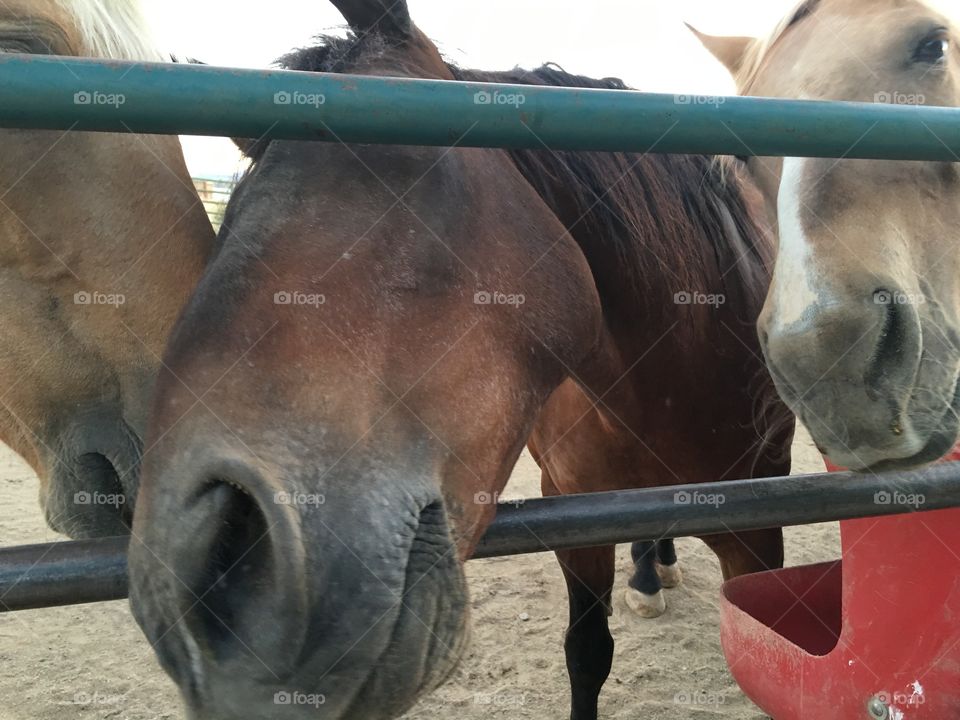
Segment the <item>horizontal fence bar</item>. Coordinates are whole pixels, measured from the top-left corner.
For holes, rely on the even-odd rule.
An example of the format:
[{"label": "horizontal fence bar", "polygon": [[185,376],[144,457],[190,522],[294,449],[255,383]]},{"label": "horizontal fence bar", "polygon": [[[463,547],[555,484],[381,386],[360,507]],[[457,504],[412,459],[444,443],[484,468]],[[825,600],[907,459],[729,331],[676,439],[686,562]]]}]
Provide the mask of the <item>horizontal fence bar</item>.
[{"label": "horizontal fence bar", "polygon": [[556,88],[241,69],[191,65],[136,63],[0,54],[0,127],[199,135],[421,145],[712,154],[960,161],[960,109],[886,104],[829,103],[773,99],[682,96],[606,90]]},{"label": "horizontal fence bar", "polygon": [[70,605],[127,598],[127,567],[126,556],[128,537],[102,539],[30,545],[0,549],[0,612],[12,610]]},{"label": "horizontal fence bar", "polygon": [[[472,557],[479,558],[625,543],[640,539],[686,537],[771,528],[960,507],[960,463],[947,463],[912,472],[865,475],[850,473],[831,473],[772,478],[544,498],[498,508],[498,515]],[[902,502],[911,498],[924,498],[913,507]]]},{"label": "horizontal fence bar", "polygon": [[[474,553],[474,559],[631,542],[636,540],[713,534],[960,507],[960,463],[947,463],[912,472],[868,476],[845,473],[835,473],[608,492],[537,499],[500,504],[497,516]],[[126,537],[0,549],[0,611],[36,608],[117,599],[126,596]]]}]

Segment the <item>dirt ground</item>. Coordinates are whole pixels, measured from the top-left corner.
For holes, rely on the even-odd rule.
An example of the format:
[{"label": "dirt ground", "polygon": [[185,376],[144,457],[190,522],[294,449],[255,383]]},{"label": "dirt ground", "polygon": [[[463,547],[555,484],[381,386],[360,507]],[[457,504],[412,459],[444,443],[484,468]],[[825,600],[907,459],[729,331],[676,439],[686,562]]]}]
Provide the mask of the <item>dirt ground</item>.
[{"label": "dirt ground", "polygon": [[[0,614],[0,720],[183,720],[175,686],[164,676],[124,602]],[[563,580],[552,554],[469,562],[474,626],[473,648],[453,680],[408,713],[406,720],[517,718],[552,720],[568,716],[568,685],[561,646],[567,613]],[[677,543],[685,583],[667,593],[668,611],[658,620],[644,620],[630,614],[622,597],[630,569],[629,547],[620,547],[615,611],[610,624],[617,645],[613,670],[601,696],[601,718],[656,720],[756,720],[766,717],[742,695],[728,673],[719,643],[718,622],[719,567],[715,558],[700,541],[685,538]],[[37,502],[37,479],[17,457],[0,445],[0,546],[61,539],[45,527]],[[836,523],[786,530],[788,565],[832,559],[840,553]],[[537,496],[540,472],[525,453],[515,470],[509,488],[511,496]],[[799,438],[794,453],[794,472],[819,472],[823,466],[807,436]]]}]

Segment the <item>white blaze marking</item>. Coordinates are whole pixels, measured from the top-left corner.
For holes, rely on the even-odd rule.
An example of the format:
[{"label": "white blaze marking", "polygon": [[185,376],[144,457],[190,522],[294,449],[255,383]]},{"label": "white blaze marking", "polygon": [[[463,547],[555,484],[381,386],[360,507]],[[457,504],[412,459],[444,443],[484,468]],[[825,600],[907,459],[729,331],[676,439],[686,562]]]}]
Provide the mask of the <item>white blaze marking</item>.
[{"label": "white blaze marking", "polygon": [[779,247],[774,276],[775,322],[782,329],[800,320],[806,310],[817,302],[819,296],[816,290],[812,275],[812,253],[802,225],[801,185],[806,158],[784,158],[778,201]]}]

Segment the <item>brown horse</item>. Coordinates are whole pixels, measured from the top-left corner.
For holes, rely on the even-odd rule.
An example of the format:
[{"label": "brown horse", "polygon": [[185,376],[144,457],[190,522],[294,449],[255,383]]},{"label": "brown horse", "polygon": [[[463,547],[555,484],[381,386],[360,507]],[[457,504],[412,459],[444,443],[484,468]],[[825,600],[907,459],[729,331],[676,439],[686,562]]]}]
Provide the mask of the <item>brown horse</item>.
[{"label": "brown horse", "polygon": [[[5,340],[0,348],[0,438],[28,461],[41,480],[41,500],[51,527],[75,537],[126,533],[135,490],[150,397],[165,343],[178,313],[200,277],[215,236],[188,174],[177,138],[68,132],[0,130],[0,249],[3,271],[0,280],[1,325]],[[0,4],[0,53],[29,53],[159,61],[135,2],[95,0],[6,0]],[[96,88],[80,87],[80,94],[96,103]]]},{"label": "brown horse", "polygon": [[[806,424],[822,451],[835,463],[857,469],[909,467],[939,458],[955,444],[960,426],[960,247],[953,239],[960,222],[960,163],[910,162],[755,157],[748,166],[766,197],[770,216],[779,230],[779,251],[771,288],[760,322],[762,345],[781,396]],[[795,98],[960,106],[960,53],[957,34],[950,21],[919,0],[807,0],[790,13],[767,39],[699,37],[734,74],[741,94]]]},{"label": "brown horse", "polygon": [[[150,435],[157,448],[146,458],[130,558],[131,599],[136,616],[196,718],[291,718],[316,716],[366,719],[393,718],[449,675],[467,644],[468,606],[462,566],[496,512],[494,503],[528,437],[550,494],[786,473],[791,421],[775,426],[757,408],[777,404],[760,357],[754,324],[766,291],[772,247],[751,216],[749,189],[731,177],[724,183],[712,158],[376,146],[276,141],[252,145],[254,164],[229,204],[227,235],[173,335],[157,390]],[[623,87],[615,81],[590,81],[545,67],[531,74],[488,74],[451,69],[411,20],[403,2],[337,1],[357,36],[301,51],[284,60],[292,69],[447,79],[519,80],[528,83]],[[577,720],[597,717],[597,696],[610,668],[613,645],[608,629],[614,548],[560,552],[572,604],[566,647]],[[780,530],[708,538],[727,577],[782,563]],[[722,497],[678,497],[678,502],[712,502],[722,513]]]}]

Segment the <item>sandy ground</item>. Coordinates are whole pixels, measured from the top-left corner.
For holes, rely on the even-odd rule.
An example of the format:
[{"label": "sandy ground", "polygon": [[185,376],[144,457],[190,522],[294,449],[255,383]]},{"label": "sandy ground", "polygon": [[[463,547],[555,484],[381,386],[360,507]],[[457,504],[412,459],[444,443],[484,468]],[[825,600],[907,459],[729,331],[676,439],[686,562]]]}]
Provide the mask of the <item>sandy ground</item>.
[{"label": "sandy ground", "polygon": [[[107,603],[0,615],[0,720],[57,720],[70,719],[151,720],[184,718],[174,687],[160,669],[124,602]],[[567,614],[564,582],[552,554],[476,561],[468,564],[475,630],[472,650],[452,680],[406,715],[407,720],[517,718],[552,720],[568,717],[568,685],[561,645]],[[680,588],[667,591],[668,612],[656,621],[633,617],[621,597],[630,571],[629,547],[620,547],[616,603],[611,629],[617,644],[613,670],[601,696],[601,717],[636,720],[756,720],[766,717],[745,698],[730,677],[719,645],[717,604],[720,575],[717,560],[698,540],[678,540],[678,551],[685,578]],[[0,445],[0,545],[50,541],[61,538],[45,527],[37,502],[37,480],[19,459]],[[834,523],[786,530],[788,565],[829,560],[839,555],[838,529]],[[509,489],[513,496],[537,496],[540,472],[525,453],[515,470]],[[799,438],[794,453],[794,472],[819,472],[823,466],[808,438]]]}]

